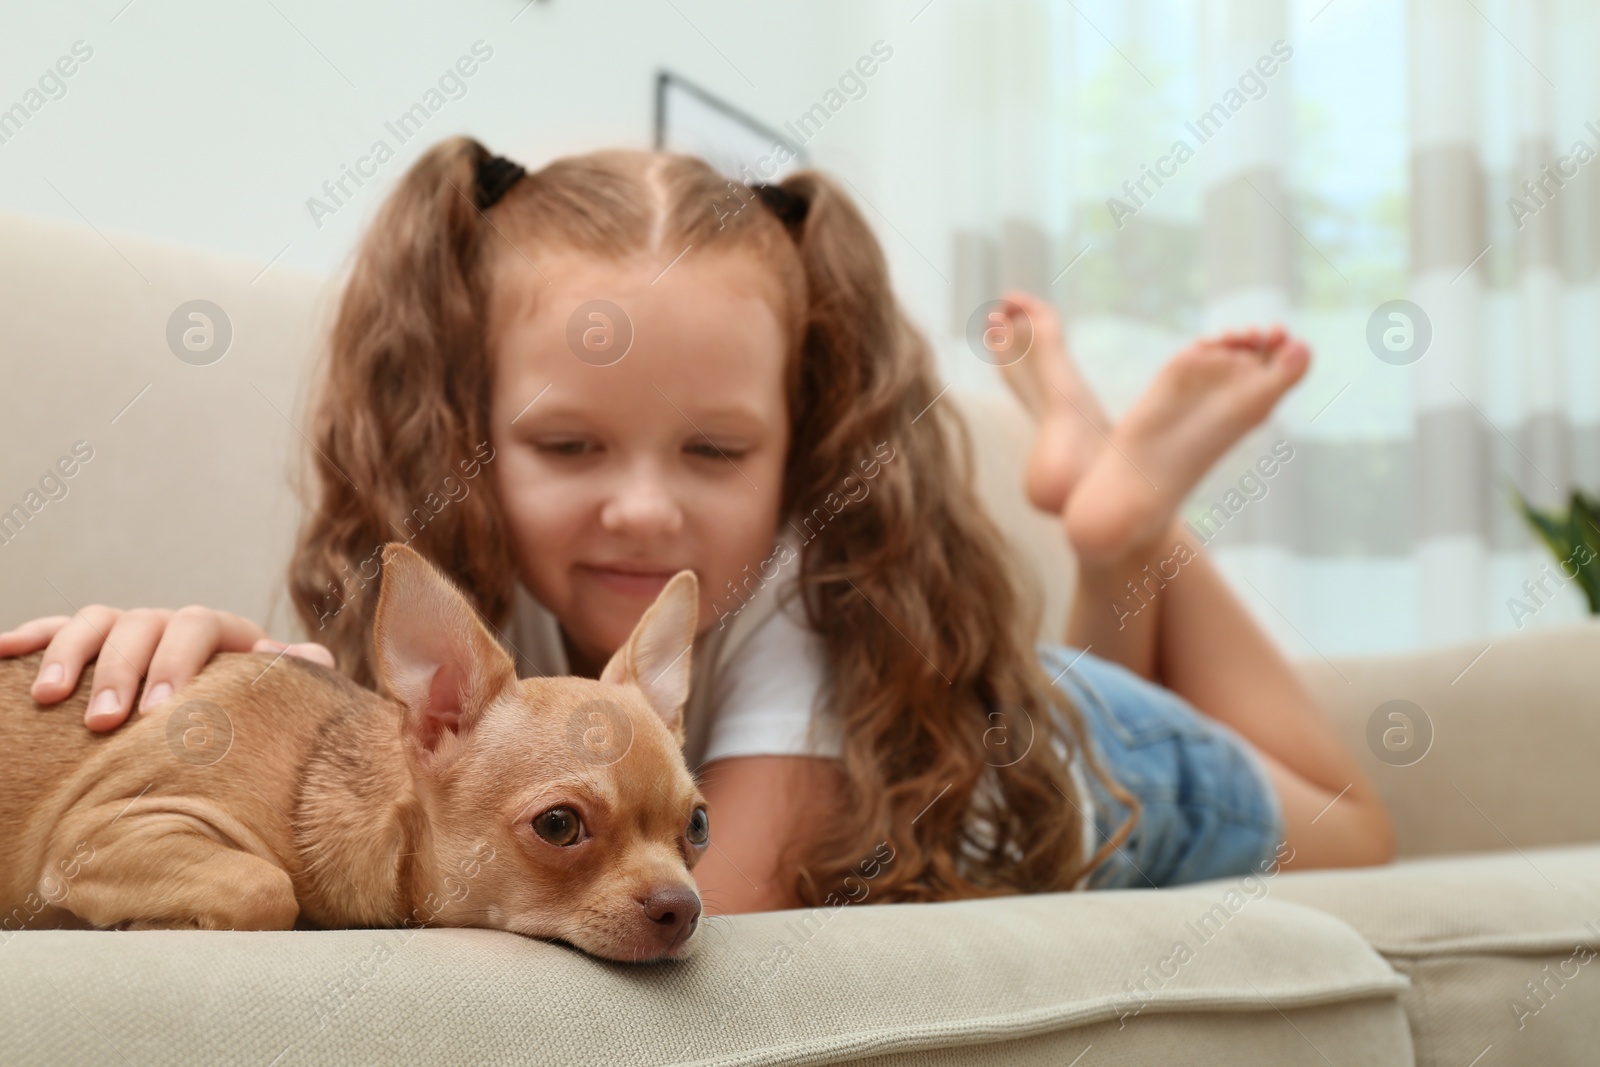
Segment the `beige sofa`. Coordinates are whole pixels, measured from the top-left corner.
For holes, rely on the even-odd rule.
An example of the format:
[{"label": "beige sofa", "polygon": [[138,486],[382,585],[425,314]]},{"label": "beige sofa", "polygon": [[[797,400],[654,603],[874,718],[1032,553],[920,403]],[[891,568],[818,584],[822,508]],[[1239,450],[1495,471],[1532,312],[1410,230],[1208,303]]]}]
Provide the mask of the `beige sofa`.
[{"label": "beige sofa", "polygon": [[[0,941],[0,1063],[299,1063],[912,1064],[1567,1064],[1600,1063],[1600,780],[1600,710],[1593,696],[1600,628],[1574,627],[1480,645],[1392,659],[1307,664],[1304,672],[1394,808],[1403,860],[1388,869],[1296,874],[1170,890],[1066,894],[932,905],[861,905],[713,920],[698,954],[684,964],[637,968],[598,961],[563,947],[481,930],[226,933],[23,932]],[[0,217],[0,343],[7,389],[0,393],[0,510],[9,510],[79,440],[94,451],[66,486],[0,541],[0,624],[89,602],[219,605],[265,619],[280,637],[292,631],[277,591],[295,514],[285,458],[299,452],[307,358],[331,304],[323,281],[75,226]],[[982,486],[1046,589],[1046,635],[1059,633],[1072,568],[1052,525],[1026,509],[1017,487],[1022,425],[1007,401],[955,396],[979,430]],[[1434,722],[1433,748],[1416,765],[1394,768],[1371,757],[1365,736],[1372,711],[1393,698],[1416,702]],[[172,310],[194,298],[220,304],[233,326],[230,350],[209,366],[177,359],[166,338]]]}]

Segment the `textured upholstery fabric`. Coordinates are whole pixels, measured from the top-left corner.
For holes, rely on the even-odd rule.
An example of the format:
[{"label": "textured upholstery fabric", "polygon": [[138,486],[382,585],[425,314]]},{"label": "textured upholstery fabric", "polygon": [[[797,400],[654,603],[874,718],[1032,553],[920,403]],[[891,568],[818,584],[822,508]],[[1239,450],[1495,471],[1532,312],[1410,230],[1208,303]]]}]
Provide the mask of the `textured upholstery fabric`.
[{"label": "textured upholstery fabric", "polygon": [[1561,1064],[1593,1063],[1600,1058],[1600,845],[1558,849],[1509,850],[1485,855],[1412,861],[1387,870],[1283,873],[1273,887],[1273,899],[1302,903],[1346,920],[1413,982],[1401,998],[1410,1020],[1419,1065],[1467,1064],[1492,1046],[1496,1063]]},{"label": "textured upholstery fabric", "polygon": [[[307,1063],[392,1062],[400,1056],[444,1063],[769,1064],[849,1063],[944,1048],[951,1063],[1068,1062],[1090,1042],[1098,1048],[1094,1063],[1144,1063],[1154,1049],[1184,1046],[1178,1022],[1215,1010],[1245,1025],[1206,1031],[1215,1059],[1183,1058],[1189,1063],[1292,1062],[1410,1063],[1405,1020],[1394,997],[1405,983],[1347,925],[1310,909],[1266,899],[1247,902],[1208,927],[1207,942],[1190,930],[1224,895],[1220,884],[1204,890],[1045,895],[1005,900],[768,913],[714,922],[700,951],[684,964],[640,967],[596,961],[566,948],[495,932],[434,930],[265,933],[23,933],[0,951],[0,1057],[9,1062],[247,1063]],[[1163,967],[1180,939],[1191,944],[1188,962]],[[1285,1014],[1311,1028],[1298,1036]]]},{"label": "textured upholstery fabric", "polygon": [[[1600,663],[1600,623],[1587,623],[1395,657],[1301,664],[1302,674],[1379,789],[1393,814],[1402,857],[1600,841],[1600,776],[1594,773],[1595,754],[1600,751],[1600,702],[1596,698],[1596,665]],[[1417,705],[1432,723],[1433,747],[1411,766],[1391,766],[1376,759],[1366,737],[1369,720],[1382,705],[1397,698]]]},{"label": "textured upholstery fabric", "polygon": [[[121,235],[15,216],[0,216],[0,351],[5,359],[4,388],[0,390],[0,511],[17,504],[51,464],[82,439],[95,454],[68,483],[67,497],[47,503],[14,538],[0,546],[0,603],[7,624],[92,603],[178,607],[195,602],[269,620],[277,636],[289,636],[292,616],[280,594],[299,513],[290,479],[307,447],[300,433],[310,427],[301,404],[325,306],[322,280],[273,266],[194,252]],[[232,344],[219,362],[199,367],[180,361],[167,346],[168,321],[179,305],[196,298],[216,302],[232,322]]]}]

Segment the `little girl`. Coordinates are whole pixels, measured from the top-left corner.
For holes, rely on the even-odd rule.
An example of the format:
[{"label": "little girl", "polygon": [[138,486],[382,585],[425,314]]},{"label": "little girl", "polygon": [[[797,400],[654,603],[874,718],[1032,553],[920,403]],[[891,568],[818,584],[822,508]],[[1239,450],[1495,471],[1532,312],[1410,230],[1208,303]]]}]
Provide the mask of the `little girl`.
[{"label": "little girl", "polygon": [[[1006,544],[969,483],[970,443],[937,378],[929,346],[894,301],[881,251],[861,214],[833,182],[814,170],[752,189],[689,157],[622,150],[565,158],[533,174],[460,137],[434,146],[407,172],[365,237],[341,300],[313,421],[315,494],[290,564],[289,591],[311,645],[286,646],[227,611],[85,609],[74,617],[38,619],[0,637],[0,656],[47,649],[33,692],[42,705],[61,701],[96,655],[87,727],[107,731],[126,719],[143,684],[142,709],[170,701],[217,650],[294,651],[370,685],[376,550],[404,539],[451,574],[517,657],[520,673],[597,675],[673,572],[693,568],[703,591],[684,754],[701,779],[716,832],[696,875],[710,912],[1177,883],[1278,868],[1385,862],[1392,850],[1390,825],[1374,790],[1281,657],[1174,516],[1197,479],[1304,374],[1309,352],[1280,329],[1223,334],[1180,351],[1115,427],[1070,364],[1052,308],[1024,293],[1009,294],[1003,315],[1033,330],[1033,349],[1005,375],[1040,423],[1026,481],[1032,503],[1061,517],[1081,570],[1066,646],[1035,645],[1038,605],[1019,588]],[[1179,556],[1181,569],[1136,616],[1116,608],[1148,566]]]}]

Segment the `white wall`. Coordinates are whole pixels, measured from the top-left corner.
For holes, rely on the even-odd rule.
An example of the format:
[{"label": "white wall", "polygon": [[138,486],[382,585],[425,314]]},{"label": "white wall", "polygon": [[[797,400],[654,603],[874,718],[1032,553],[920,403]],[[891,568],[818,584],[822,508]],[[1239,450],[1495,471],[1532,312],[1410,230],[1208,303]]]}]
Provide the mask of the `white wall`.
[{"label": "white wall", "polygon": [[[611,145],[648,146],[652,134],[654,74],[666,66],[776,126],[811,107],[879,39],[894,50],[892,58],[807,146],[813,162],[846,177],[865,198],[904,296],[921,322],[940,340],[950,319],[950,226],[961,211],[945,181],[957,151],[949,130],[962,114],[946,105],[958,87],[951,49],[973,56],[959,24],[987,17],[985,8],[956,0],[866,4],[837,0],[754,4],[717,0],[466,0],[453,3],[317,3],[301,0],[222,4],[185,0],[101,0],[78,5],[35,5],[0,16],[0,109],[16,104],[80,40],[93,54],[0,148],[0,209],[93,225],[112,242],[123,232],[219,251],[261,263],[325,273],[339,270],[388,187],[428,142],[462,131],[531,166],[569,152]],[[493,56],[403,145],[385,129],[479,41]],[[334,215],[316,221],[306,202],[382,137],[399,152]],[[989,382],[992,371],[958,355],[950,369],[957,379]]]}]

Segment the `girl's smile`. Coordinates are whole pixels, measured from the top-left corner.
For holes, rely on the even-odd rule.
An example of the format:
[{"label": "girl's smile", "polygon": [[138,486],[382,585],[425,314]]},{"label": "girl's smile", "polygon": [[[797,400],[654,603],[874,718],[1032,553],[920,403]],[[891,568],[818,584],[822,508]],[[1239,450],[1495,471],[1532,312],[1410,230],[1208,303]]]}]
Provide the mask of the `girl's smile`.
[{"label": "girl's smile", "polygon": [[646,607],[652,602],[677,570],[669,568],[620,563],[607,565],[584,563],[575,564],[574,570],[586,579],[597,583],[607,590],[622,596],[638,597]]}]

